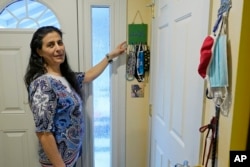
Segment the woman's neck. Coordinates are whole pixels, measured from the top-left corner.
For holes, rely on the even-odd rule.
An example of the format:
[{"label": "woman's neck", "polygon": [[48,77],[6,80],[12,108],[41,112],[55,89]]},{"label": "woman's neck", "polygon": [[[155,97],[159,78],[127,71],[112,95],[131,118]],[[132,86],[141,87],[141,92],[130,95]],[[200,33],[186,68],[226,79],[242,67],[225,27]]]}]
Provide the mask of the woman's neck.
[{"label": "woman's neck", "polygon": [[62,76],[62,74],[60,68],[61,67],[56,68],[46,67],[47,71],[47,73],[53,75],[58,76]]}]

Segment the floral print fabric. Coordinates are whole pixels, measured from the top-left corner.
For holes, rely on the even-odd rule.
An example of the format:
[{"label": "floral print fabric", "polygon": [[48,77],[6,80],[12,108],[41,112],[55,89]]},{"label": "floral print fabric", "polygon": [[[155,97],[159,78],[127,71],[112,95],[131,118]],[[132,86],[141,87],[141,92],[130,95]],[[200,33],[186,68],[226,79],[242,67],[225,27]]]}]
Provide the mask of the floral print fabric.
[{"label": "floral print fabric", "polygon": [[[82,105],[82,101],[78,94],[71,87],[71,91],[67,90],[67,87],[63,84],[61,80],[50,75],[44,74],[36,79],[32,82],[29,88],[29,95],[31,111],[32,111],[36,128],[36,132],[52,132],[56,140],[58,149],[67,167],[73,166],[76,162],[78,158],[81,148],[84,131],[84,123]],[[51,164],[40,144],[39,152],[40,162],[43,166],[51,166]],[[81,88],[84,77],[84,73],[76,73],[77,80],[79,84]]]}]

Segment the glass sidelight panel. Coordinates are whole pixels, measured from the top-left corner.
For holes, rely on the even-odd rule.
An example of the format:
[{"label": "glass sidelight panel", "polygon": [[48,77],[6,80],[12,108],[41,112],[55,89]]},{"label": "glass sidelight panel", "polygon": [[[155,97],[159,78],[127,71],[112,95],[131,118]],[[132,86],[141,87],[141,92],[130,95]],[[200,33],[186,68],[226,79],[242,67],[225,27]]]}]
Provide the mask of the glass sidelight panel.
[{"label": "glass sidelight panel", "polygon": [[[110,102],[111,98],[110,89],[110,70],[108,66],[105,70],[100,77],[93,81],[93,119],[94,153],[94,157],[95,167],[110,167],[111,161],[111,121]],[[92,19],[92,51],[93,55],[92,59],[93,65],[97,64],[100,61],[105,57],[105,54],[109,52],[110,44],[110,9],[107,7],[103,7],[97,6],[99,7],[92,7],[91,12],[92,16],[91,21]]]}]

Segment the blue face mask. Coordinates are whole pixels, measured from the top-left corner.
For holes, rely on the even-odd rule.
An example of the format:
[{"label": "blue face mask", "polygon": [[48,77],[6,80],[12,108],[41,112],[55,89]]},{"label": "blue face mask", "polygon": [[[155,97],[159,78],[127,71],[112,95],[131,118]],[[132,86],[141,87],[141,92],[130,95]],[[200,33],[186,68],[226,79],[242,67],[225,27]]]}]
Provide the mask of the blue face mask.
[{"label": "blue face mask", "polygon": [[217,41],[215,45],[213,59],[210,65],[209,72],[209,77],[210,87],[213,88],[227,87],[228,85],[228,73],[227,54],[227,37],[228,36],[220,34],[222,35],[219,35]]},{"label": "blue face mask", "polygon": [[227,35],[223,34],[220,34],[217,39],[214,49],[213,58],[210,65],[208,76],[208,83],[210,87],[209,92],[209,96],[213,99],[215,104],[221,109],[221,113],[225,116],[227,116],[231,105],[231,98],[228,93],[227,89],[229,85],[228,80],[228,74],[227,53]]}]

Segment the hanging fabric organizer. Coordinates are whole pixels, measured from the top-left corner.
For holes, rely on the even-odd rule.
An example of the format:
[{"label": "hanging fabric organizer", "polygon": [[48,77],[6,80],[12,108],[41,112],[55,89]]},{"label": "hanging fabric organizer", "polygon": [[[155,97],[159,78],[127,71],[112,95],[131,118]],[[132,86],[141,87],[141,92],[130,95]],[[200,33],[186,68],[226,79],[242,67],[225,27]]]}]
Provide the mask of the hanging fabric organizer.
[{"label": "hanging fabric organizer", "polygon": [[[137,11],[132,23],[128,25],[128,29],[129,31],[128,35],[129,41],[128,39],[129,47],[128,45],[129,52],[127,62],[126,76],[127,80],[132,81],[135,77],[138,81],[139,82],[144,82],[145,72],[149,71],[150,53],[149,48],[147,44],[147,33],[148,29],[147,24],[144,24],[141,14],[139,11]],[[139,15],[141,20],[141,24],[134,24],[135,20],[138,15]]]},{"label": "hanging fabric organizer", "polygon": [[[203,154],[203,159],[202,166],[207,167],[211,154],[211,166],[215,167],[216,165],[217,143],[218,137],[219,122],[220,114],[228,115],[229,110],[231,102],[229,98],[228,89],[229,84],[228,82],[227,45],[227,24],[228,14],[231,7],[231,0],[221,0],[219,11],[218,9],[217,19],[213,28],[212,34],[206,37],[202,45],[200,52],[200,63],[198,67],[198,72],[201,77],[206,80],[207,86],[206,97],[214,101],[215,109],[215,115],[211,118],[210,124],[200,127],[200,132],[202,133],[208,130],[205,140],[205,144]],[[207,148],[207,142],[210,138],[209,146]],[[209,137],[209,133],[212,129],[212,133]]]},{"label": "hanging fabric organizer", "polygon": [[[131,44],[135,44],[142,43],[147,44],[147,32],[148,28],[147,24],[144,24],[140,11],[137,11],[132,23],[128,25],[128,34],[129,42],[127,43]],[[135,21],[138,15],[139,15],[141,20],[141,24],[135,24]]]}]

